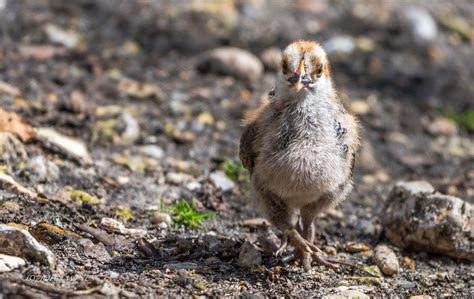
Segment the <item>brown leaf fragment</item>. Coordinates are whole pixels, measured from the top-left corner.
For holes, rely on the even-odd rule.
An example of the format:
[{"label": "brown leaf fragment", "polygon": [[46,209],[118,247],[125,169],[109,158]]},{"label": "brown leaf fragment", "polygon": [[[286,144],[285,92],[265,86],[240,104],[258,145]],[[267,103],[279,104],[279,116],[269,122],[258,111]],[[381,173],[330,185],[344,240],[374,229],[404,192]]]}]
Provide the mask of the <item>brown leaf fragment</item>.
[{"label": "brown leaf fragment", "polygon": [[[23,121],[23,119],[14,112],[9,112],[0,108],[0,132],[10,132],[15,134],[24,142],[28,141],[35,138],[35,133],[34,129],[30,125]],[[0,81],[0,93],[1,91],[1,83]]]}]

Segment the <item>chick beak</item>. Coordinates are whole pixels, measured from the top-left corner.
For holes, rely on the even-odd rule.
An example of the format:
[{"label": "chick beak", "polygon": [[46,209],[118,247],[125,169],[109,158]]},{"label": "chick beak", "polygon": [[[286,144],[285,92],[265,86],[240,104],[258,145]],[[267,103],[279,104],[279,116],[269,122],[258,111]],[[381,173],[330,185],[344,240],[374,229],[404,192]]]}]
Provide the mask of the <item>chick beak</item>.
[{"label": "chick beak", "polygon": [[304,60],[305,59],[301,59],[297,68],[296,73],[298,76],[298,81],[294,83],[294,87],[297,93],[298,92],[304,87],[304,85],[301,81],[303,76],[305,75]]}]

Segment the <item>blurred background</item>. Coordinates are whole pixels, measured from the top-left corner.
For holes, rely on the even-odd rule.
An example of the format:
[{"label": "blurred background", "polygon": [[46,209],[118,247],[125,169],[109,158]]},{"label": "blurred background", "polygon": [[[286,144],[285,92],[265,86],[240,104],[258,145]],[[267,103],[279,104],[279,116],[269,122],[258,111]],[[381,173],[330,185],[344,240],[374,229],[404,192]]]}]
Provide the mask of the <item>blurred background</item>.
[{"label": "blurred background", "polygon": [[[235,261],[239,259],[239,244],[257,239],[255,224],[240,224],[242,220],[258,216],[249,204],[248,175],[238,159],[241,119],[268,97],[280,68],[280,54],[288,43],[297,39],[317,40],[327,50],[336,87],[345,106],[360,118],[363,129],[363,144],[355,166],[355,189],[350,198],[318,223],[323,229],[319,239],[340,251],[346,241],[366,242],[374,246],[383,240],[381,221],[385,212],[384,205],[391,187],[400,180],[427,180],[439,191],[474,203],[474,5],[472,0],[433,1],[351,0],[73,0],[0,0],[0,171],[42,196],[41,200],[8,208],[0,201],[0,222],[35,224],[43,221],[71,229],[75,223],[88,223],[95,227],[102,217],[114,217],[133,227],[146,228],[151,236],[158,236],[161,260],[140,260],[141,254],[127,247],[106,267],[95,260],[85,274],[107,276],[106,269],[127,273],[117,279],[131,291],[146,294],[150,288],[186,286],[182,273],[165,274],[147,266],[166,263],[167,254],[178,253],[169,260],[201,262],[217,255],[217,267],[200,274],[219,283],[209,294],[239,294],[240,289],[259,290],[268,295],[274,287],[283,295],[293,291],[286,284],[255,273],[246,285]],[[415,257],[418,269],[425,269],[433,278],[408,270],[403,273],[405,281],[390,280],[390,289],[414,293],[413,280],[437,294],[451,294],[452,287],[467,292],[468,279],[472,290],[472,272],[447,259],[434,261],[421,254]],[[218,215],[206,224],[214,237],[186,230],[177,223],[183,198],[199,211],[210,210]],[[275,272],[287,277],[303,297],[315,284],[323,294],[345,274],[334,274],[308,280]],[[76,256],[76,244],[53,247],[65,270],[52,273],[60,279],[79,273],[64,257]],[[167,205],[180,230],[169,230],[151,215]],[[81,280],[66,282],[74,288],[88,285]],[[377,284],[376,297],[387,292]],[[354,254],[353,258],[365,262],[367,256]],[[135,279],[142,285],[128,286],[130,279]],[[449,266],[450,272],[444,276],[437,275]],[[279,262],[265,257],[266,265]],[[18,136],[4,135],[12,130]],[[26,129],[19,119],[29,123]],[[415,261],[407,263],[414,269]],[[30,125],[38,130],[33,134]]]},{"label": "blurred background", "polygon": [[[471,164],[473,151],[472,136],[474,129],[474,61],[473,40],[474,6],[471,1],[356,1],[300,0],[296,1],[260,0],[119,1],[101,0],[61,1],[57,0],[1,0],[0,5],[1,44],[0,49],[0,80],[21,89],[21,96],[0,95],[1,106],[19,112],[37,126],[52,126],[68,131],[95,146],[98,156],[104,155],[103,146],[118,149],[124,144],[156,144],[176,158],[198,160],[207,172],[226,159],[237,160],[240,120],[248,110],[257,106],[271,89],[280,66],[280,52],[290,42],[297,39],[313,39],[319,41],[329,54],[335,82],[341,98],[351,110],[362,118],[365,136],[361,164],[368,171],[387,167],[387,176],[433,177],[454,193],[466,191],[464,186],[450,187],[452,177],[461,182],[472,180]],[[132,123],[131,137],[122,138],[128,121]],[[241,48],[236,52],[226,48],[221,52],[212,51],[228,46]]]}]

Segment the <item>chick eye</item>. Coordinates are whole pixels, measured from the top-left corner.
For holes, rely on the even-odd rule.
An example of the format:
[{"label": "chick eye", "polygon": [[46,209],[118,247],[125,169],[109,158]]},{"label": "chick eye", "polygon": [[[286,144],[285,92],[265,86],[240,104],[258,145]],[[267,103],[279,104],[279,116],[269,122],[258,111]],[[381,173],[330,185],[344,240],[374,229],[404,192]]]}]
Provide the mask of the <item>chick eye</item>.
[{"label": "chick eye", "polygon": [[282,70],[283,74],[287,74],[288,72],[288,66],[284,61],[282,64]]},{"label": "chick eye", "polygon": [[296,73],[295,73],[287,79],[288,82],[293,83],[297,82],[299,79],[300,78],[298,74]]},{"label": "chick eye", "polygon": [[316,77],[319,77],[317,78],[321,77],[323,69],[323,64],[321,63],[317,66],[316,73]]}]

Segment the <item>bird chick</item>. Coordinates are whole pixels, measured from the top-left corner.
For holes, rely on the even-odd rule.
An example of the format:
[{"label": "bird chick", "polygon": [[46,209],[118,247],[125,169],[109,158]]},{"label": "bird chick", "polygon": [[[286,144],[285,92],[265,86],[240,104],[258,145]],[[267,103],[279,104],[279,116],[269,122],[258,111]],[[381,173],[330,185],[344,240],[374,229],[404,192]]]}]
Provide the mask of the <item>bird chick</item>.
[{"label": "bird chick", "polygon": [[359,146],[358,124],[354,116],[348,113],[339,100],[332,83],[329,65],[325,51],[318,43],[311,41],[297,41],[290,44],[282,53],[282,71],[278,77],[275,88],[270,94],[269,100],[265,103],[248,119],[240,141],[240,157],[243,164],[250,172],[255,204],[274,226],[283,231],[282,245],[275,254],[282,254],[290,241],[296,249],[305,270],[310,270],[312,261],[333,268],[338,268],[335,263],[325,260],[320,249],[314,245],[315,227],[314,222],[318,214],[344,200],[352,188],[352,178],[355,156]]}]

